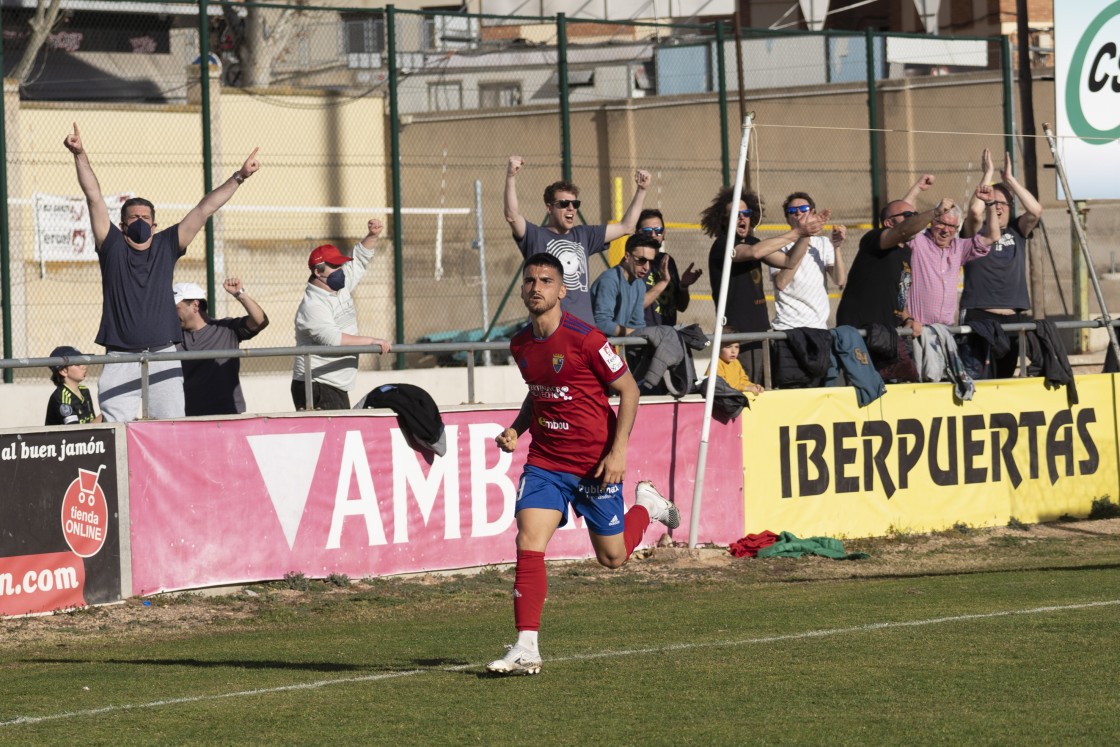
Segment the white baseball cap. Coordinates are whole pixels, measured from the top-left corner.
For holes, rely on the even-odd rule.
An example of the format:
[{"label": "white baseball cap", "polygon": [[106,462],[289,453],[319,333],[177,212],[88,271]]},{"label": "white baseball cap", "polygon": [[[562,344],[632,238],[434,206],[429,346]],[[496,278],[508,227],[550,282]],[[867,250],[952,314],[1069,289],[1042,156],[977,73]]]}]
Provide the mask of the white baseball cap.
[{"label": "white baseball cap", "polygon": [[174,302],[177,303],[184,300],[204,300],[208,297],[206,293],[198,284],[186,282],[184,283],[177,283],[173,285]]}]

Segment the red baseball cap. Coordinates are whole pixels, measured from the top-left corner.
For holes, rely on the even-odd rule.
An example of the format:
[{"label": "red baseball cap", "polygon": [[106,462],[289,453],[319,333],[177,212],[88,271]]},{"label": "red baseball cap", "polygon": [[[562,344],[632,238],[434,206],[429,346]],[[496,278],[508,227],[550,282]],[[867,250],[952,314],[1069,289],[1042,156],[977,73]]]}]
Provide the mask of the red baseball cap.
[{"label": "red baseball cap", "polygon": [[340,266],[353,259],[342,254],[336,246],[329,244],[325,244],[315,248],[311,253],[308,260],[309,269],[314,269],[317,265],[325,262],[336,266]]}]

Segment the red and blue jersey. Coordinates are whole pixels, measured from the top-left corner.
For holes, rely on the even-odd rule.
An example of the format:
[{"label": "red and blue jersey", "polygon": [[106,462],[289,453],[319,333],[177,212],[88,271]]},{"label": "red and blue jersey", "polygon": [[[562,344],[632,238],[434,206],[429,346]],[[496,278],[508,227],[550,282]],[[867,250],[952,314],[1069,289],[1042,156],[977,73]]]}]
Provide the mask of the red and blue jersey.
[{"label": "red and blue jersey", "polygon": [[607,398],[607,386],[628,372],[626,365],[600,330],[565,311],[556,331],[543,340],[534,337],[531,324],[520,330],[511,338],[510,349],[528,387],[532,403],[531,442],[527,463],[545,469],[590,476],[613,442],[616,416]]}]

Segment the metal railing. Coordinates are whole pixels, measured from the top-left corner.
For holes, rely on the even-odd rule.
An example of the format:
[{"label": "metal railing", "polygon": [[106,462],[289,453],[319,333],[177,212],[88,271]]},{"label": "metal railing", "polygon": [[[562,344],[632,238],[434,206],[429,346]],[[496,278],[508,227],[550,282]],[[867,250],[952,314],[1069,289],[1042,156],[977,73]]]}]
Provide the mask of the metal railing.
[{"label": "metal railing", "polygon": [[[304,357],[304,371],[311,371],[311,356],[340,356],[382,353],[378,345],[361,346],[330,346],[251,348],[226,350],[180,351],[157,353],[142,353],[10,359],[0,359],[0,370],[57,366],[126,363],[137,362],[141,365],[142,418],[148,418],[149,363],[176,360],[202,360],[231,358]],[[419,343],[393,345],[393,352],[430,354],[467,353],[465,371],[467,377],[468,403],[475,404],[476,352],[508,350],[509,340],[477,342]],[[1001,324],[1005,332],[1017,334],[1019,341],[1019,377],[1026,376],[1026,334],[1037,326],[1033,321]],[[788,339],[785,332],[773,330],[768,332],[727,334],[722,337],[724,342],[742,342],[767,341]],[[1091,320],[1085,321],[1069,320],[1052,322],[1057,329],[1088,329],[1120,326],[1120,320]],[[609,338],[612,344],[623,346],[640,346],[650,344],[644,337],[634,336]],[[971,326],[966,324],[947,327],[954,334],[972,333]],[[312,379],[306,379],[307,402],[312,401],[311,388]],[[913,335],[910,328],[898,328],[898,334],[905,337]],[[769,370],[767,366],[765,384],[769,389]],[[860,330],[861,336],[866,336],[865,330]]]}]

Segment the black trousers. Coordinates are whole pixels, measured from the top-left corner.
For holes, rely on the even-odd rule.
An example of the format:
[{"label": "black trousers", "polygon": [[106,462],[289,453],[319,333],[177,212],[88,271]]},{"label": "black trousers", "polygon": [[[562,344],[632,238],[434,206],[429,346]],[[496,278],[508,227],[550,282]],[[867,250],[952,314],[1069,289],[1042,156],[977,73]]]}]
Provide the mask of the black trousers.
[{"label": "black trousers", "polygon": [[[349,393],[330,385],[318,382],[312,382],[312,389],[313,401],[311,410],[343,410],[350,409]],[[296,410],[307,410],[305,387],[305,381],[293,380],[291,386],[292,399]]]}]

